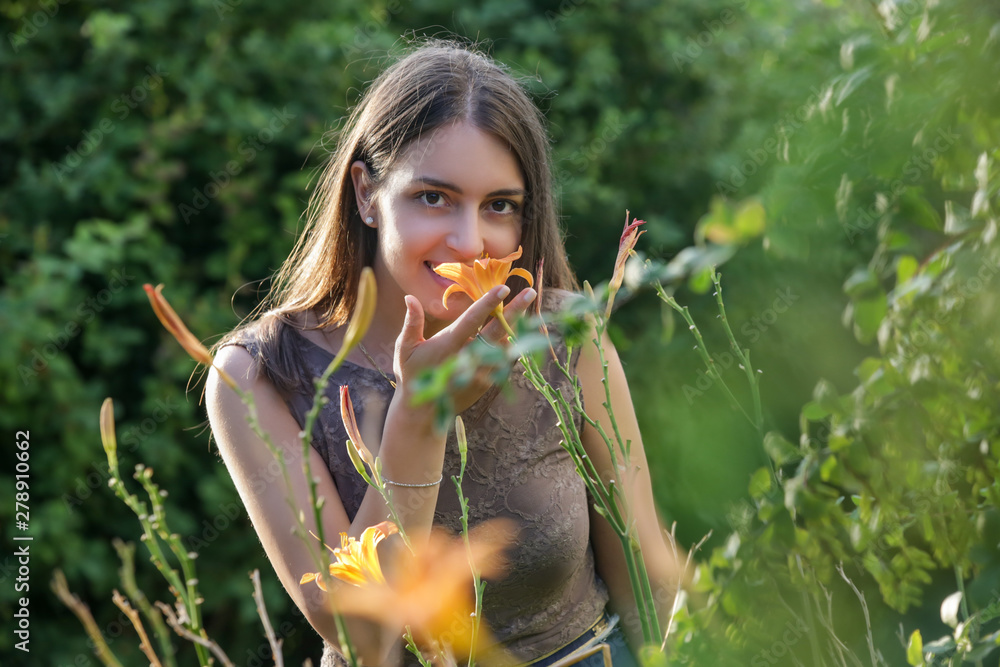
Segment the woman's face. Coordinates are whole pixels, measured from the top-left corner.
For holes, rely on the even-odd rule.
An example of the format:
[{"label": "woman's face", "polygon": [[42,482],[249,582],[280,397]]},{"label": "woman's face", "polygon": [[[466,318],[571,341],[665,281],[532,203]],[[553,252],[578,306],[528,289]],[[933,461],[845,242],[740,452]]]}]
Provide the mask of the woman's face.
[{"label": "woman's face", "polygon": [[[373,216],[378,234],[378,247],[374,267],[381,306],[388,305],[402,313],[405,309],[403,295],[409,294],[419,298],[425,312],[427,333],[432,333],[456,318],[472,303],[465,294],[452,294],[445,308],[440,299],[451,282],[433,272],[432,267],[448,262],[470,263],[485,252],[492,257],[501,257],[516,251],[521,240],[522,216],[526,194],[523,176],[514,156],[502,141],[466,122],[460,122],[437,129],[429,135],[411,143],[395,168],[389,172],[372,205],[358,204],[363,217]],[[355,181],[360,203],[365,201],[357,175]],[[362,173],[363,163],[356,161],[351,174]]]}]

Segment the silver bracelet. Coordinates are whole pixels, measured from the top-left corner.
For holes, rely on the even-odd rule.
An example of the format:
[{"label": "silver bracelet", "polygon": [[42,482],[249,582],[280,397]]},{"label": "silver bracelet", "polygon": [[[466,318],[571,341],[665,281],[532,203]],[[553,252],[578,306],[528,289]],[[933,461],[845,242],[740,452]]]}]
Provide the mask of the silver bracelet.
[{"label": "silver bracelet", "polygon": [[443,480],[443,474],[438,481],[426,483],[406,483],[393,481],[388,479],[383,476],[382,478],[385,483],[401,487],[419,488],[432,487],[440,484]]}]

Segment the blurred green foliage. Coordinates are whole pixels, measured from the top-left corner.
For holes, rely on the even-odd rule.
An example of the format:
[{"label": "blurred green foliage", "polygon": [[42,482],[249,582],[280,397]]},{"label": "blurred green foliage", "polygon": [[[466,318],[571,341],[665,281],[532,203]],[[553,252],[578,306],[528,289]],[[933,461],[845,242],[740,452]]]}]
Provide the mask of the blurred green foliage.
[{"label": "blurred green foliage", "polygon": [[[974,0],[853,2],[496,0],[470,5],[433,0],[275,4],[252,0],[123,3],[2,0],[0,4],[0,284],[2,426],[5,434],[31,429],[31,662],[56,665],[96,664],[82,629],[47,589],[53,568],[62,568],[125,664],[144,664],[132,633],[109,600],[119,574],[111,537],[136,540],[139,525],[110,492],[96,424],[102,398],[115,397],[123,470],[140,461],[157,470],[172,524],[198,555],[206,628],[238,664],[267,664],[267,653],[245,574],[257,566],[289,664],[318,658],[320,640],[291,606],[270,569],[224,468],[209,444],[197,386],[186,389],[192,365],[164,334],[149,309],[140,284],[159,283],[196,334],[208,338],[232,328],[256,303],[265,280],[290,250],[311,184],[335,129],[365,86],[412,35],[456,34],[477,40],[523,77],[549,119],[571,259],[581,278],[600,283],[610,274],[624,208],[649,222],[639,248],[649,257],[668,260],[701,233],[720,241],[739,219],[754,228],[756,201],[765,209],[765,240],[747,244],[722,269],[729,321],[760,369],[768,447],[700,368],[689,335],[650,291],[640,292],[615,315],[613,334],[626,364],[661,509],[687,547],[712,528],[697,586],[678,625],[677,660],[692,664],[813,664],[830,650],[820,602],[830,590],[837,633],[855,654],[867,655],[859,601],[833,568],[838,560],[867,597],[877,649],[895,666],[906,658],[899,623],[929,638],[952,632],[938,620],[938,606],[963,578],[969,615],[998,598],[996,282],[981,269],[996,265],[1000,11]],[[690,305],[731,385],[740,385],[703,283],[677,295]],[[10,547],[0,557],[0,608],[13,608],[15,560]],[[167,596],[139,546],[137,582],[153,599]],[[13,544],[13,504],[0,506],[7,544]],[[781,488],[754,473],[772,456]],[[0,636],[0,655],[21,658],[7,632]],[[0,477],[13,490],[13,458]]]}]

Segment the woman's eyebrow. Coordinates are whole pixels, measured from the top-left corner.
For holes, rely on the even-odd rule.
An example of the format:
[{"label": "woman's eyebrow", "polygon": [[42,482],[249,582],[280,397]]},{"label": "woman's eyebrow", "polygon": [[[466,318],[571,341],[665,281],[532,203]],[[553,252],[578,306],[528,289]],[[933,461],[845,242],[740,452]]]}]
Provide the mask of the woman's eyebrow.
[{"label": "woman's eyebrow", "polygon": [[[421,176],[414,179],[413,183],[421,183],[450,190],[458,194],[463,194],[463,191],[457,185],[432,177]],[[486,195],[487,197],[502,196],[527,196],[527,191],[521,188],[507,188],[495,190]]]}]

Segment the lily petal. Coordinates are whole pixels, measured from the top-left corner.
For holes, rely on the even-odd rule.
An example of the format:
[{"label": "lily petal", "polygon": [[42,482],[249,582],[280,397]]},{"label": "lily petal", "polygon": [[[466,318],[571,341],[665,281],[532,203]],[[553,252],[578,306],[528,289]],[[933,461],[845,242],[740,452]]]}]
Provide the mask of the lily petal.
[{"label": "lily petal", "polygon": [[[516,275],[528,281],[529,285],[534,285],[534,281],[529,272],[521,268],[512,269],[511,264],[522,256],[523,250],[519,245],[517,250],[503,258],[491,258],[486,255],[477,259],[470,265],[459,263],[444,263],[433,268],[435,272],[455,282],[447,288],[442,298],[443,305],[447,308],[447,298],[456,293],[464,293],[474,300],[478,300],[496,286],[505,284],[511,276]],[[498,312],[503,311],[498,306]]]}]

